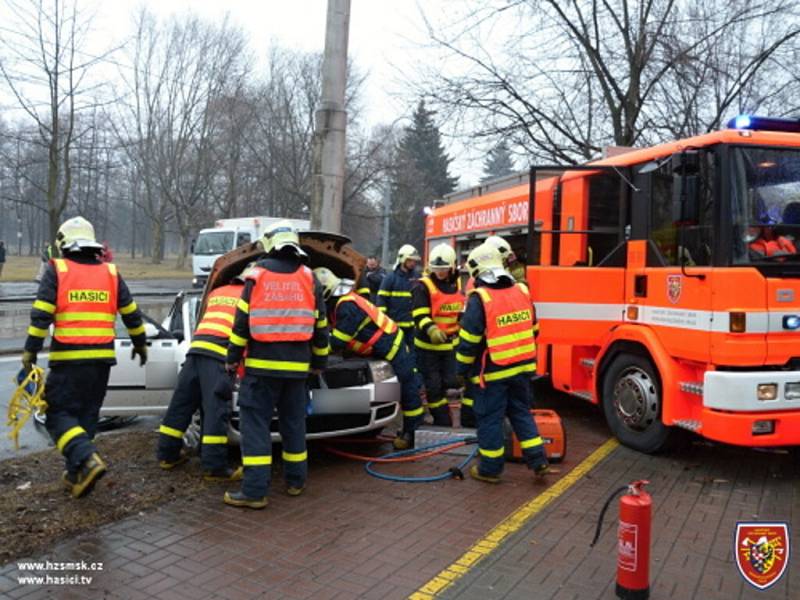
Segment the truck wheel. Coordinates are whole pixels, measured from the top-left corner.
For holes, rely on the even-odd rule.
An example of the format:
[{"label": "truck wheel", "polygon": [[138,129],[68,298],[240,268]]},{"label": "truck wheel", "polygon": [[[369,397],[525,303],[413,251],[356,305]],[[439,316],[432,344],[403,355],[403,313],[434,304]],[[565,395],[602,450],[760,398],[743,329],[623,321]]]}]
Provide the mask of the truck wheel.
[{"label": "truck wheel", "polygon": [[670,437],[671,429],[661,422],[662,402],[661,384],[656,369],[648,358],[639,355],[623,353],[617,356],[608,367],[603,380],[602,395],[603,408],[608,425],[614,434],[622,444],[647,454],[657,452],[665,447]]}]

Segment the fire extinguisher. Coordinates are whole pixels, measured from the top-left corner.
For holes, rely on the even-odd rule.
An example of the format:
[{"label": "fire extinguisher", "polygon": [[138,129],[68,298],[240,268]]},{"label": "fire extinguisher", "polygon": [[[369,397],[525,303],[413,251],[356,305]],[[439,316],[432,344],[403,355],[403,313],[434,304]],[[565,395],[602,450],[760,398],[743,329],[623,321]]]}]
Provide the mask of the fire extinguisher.
[{"label": "fire extinguisher", "polygon": [[650,559],[652,498],[643,488],[650,481],[640,480],[615,490],[605,503],[600,514],[594,538],[590,545],[593,548],[600,536],[604,516],[614,498],[621,493],[626,492],[619,500],[619,521],[617,539],[617,567],[616,594],[618,598],[625,600],[647,600],[649,596],[649,567]]}]

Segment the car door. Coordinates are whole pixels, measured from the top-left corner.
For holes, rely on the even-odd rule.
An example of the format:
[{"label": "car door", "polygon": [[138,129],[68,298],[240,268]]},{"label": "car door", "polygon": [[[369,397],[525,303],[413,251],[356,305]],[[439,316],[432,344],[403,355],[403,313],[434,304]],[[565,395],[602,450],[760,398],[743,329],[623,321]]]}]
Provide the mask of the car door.
[{"label": "car door", "polygon": [[140,366],[138,357],[132,358],[132,341],[126,336],[118,336],[114,343],[117,363],[111,370],[108,389],[101,414],[106,416],[117,415],[130,415],[161,414],[166,410],[177,382],[179,367],[183,361],[188,338],[185,333],[185,326],[189,325],[186,303],[183,294],[179,294],[171,311],[163,326],[146,317],[145,329],[147,337],[148,361],[144,367]]}]

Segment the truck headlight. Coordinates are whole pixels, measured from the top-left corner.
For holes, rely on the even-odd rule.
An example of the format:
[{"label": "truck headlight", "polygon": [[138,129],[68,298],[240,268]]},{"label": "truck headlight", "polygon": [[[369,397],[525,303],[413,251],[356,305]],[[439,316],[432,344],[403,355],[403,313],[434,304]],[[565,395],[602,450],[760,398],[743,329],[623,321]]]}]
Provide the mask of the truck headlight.
[{"label": "truck headlight", "polygon": [[789,330],[795,330],[800,328],[800,316],[796,315],[787,315],[782,318],[783,324],[783,328]]},{"label": "truck headlight", "polygon": [[775,400],[777,397],[778,384],[774,383],[762,383],[757,386],[757,399],[760,401],[766,401]]},{"label": "truck headlight", "polygon": [[785,384],[784,396],[786,400],[796,400],[800,399],[800,382],[790,382]]}]

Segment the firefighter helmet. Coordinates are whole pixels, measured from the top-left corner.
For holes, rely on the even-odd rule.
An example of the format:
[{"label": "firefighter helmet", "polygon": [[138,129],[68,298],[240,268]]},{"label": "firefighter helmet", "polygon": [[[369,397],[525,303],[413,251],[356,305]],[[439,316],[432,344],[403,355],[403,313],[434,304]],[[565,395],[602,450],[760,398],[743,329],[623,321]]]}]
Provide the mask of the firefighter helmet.
[{"label": "firefighter helmet", "polygon": [[508,264],[509,261],[513,259],[515,255],[509,243],[503,238],[496,235],[488,237],[484,242],[496,248],[502,257],[504,264]]},{"label": "firefighter helmet", "polygon": [[428,269],[432,271],[449,270],[455,270],[456,266],[456,254],[454,249],[449,244],[441,243],[433,248],[430,253],[428,263]]},{"label": "firefighter helmet", "polygon": [[266,229],[262,238],[262,244],[266,253],[269,254],[287,247],[292,248],[298,256],[306,258],[307,254],[301,248],[297,230],[289,221],[283,220],[273,224]]},{"label": "firefighter helmet", "polygon": [[471,277],[477,280],[479,279],[487,283],[496,283],[502,277],[506,277],[513,280],[512,277],[504,267],[502,255],[496,247],[488,243],[484,242],[469,253],[467,260],[467,268]]},{"label": "firefighter helmet", "polygon": [[104,246],[96,241],[94,229],[91,223],[83,217],[78,216],[65,221],[59,228],[56,237],[56,242],[59,248],[63,251],[77,251],[84,248],[89,248],[101,250]]},{"label": "firefighter helmet", "polygon": [[313,270],[316,276],[323,289],[323,297],[326,301],[330,299],[342,296],[350,292],[353,288],[353,284],[352,280],[344,279],[338,277],[329,269],[325,267],[320,267]]},{"label": "firefighter helmet", "polygon": [[418,261],[421,260],[420,256],[417,250],[414,246],[409,244],[405,244],[398,250],[396,264],[395,262],[395,267],[402,265],[408,260],[414,260]]}]

